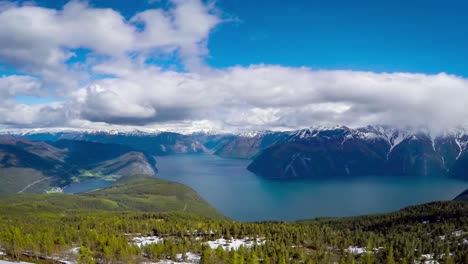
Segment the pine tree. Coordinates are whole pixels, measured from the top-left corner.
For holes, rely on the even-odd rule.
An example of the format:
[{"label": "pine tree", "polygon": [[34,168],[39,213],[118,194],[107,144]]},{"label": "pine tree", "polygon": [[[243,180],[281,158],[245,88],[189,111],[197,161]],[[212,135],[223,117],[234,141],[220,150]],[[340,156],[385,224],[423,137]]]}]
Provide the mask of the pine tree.
[{"label": "pine tree", "polygon": [[82,246],[81,245],[80,249],[78,261],[78,264],[95,264],[94,258],[93,257],[93,253],[88,247]]},{"label": "pine tree", "polygon": [[388,249],[386,259],[386,264],[396,264],[395,260],[394,259],[394,255],[393,244],[391,244]]},{"label": "pine tree", "polygon": [[451,256],[450,251],[448,246],[445,251],[444,258],[444,264],[454,264],[454,262]]},{"label": "pine tree", "polygon": [[259,261],[257,255],[256,256],[255,251],[251,251],[251,254],[250,252],[249,257],[247,261],[247,264],[259,264]]},{"label": "pine tree", "polygon": [[370,241],[368,241],[366,248],[366,253],[364,255],[364,259],[363,263],[366,264],[373,264],[374,262],[374,256],[373,249],[372,245]]},{"label": "pine tree", "polygon": [[278,264],[286,264],[286,259],[284,255],[282,253],[280,256],[279,254]]}]

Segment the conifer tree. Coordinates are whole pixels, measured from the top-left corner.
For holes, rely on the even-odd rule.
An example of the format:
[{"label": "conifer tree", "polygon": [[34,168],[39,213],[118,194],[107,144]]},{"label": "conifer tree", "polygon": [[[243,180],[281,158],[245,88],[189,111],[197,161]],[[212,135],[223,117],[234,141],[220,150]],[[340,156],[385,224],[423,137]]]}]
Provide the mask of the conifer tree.
[{"label": "conifer tree", "polygon": [[93,253],[88,247],[82,246],[81,245],[80,249],[78,261],[78,264],[95,264]]},{"label": "conifer tree", "polygon": [[394,259],[394,253],[393,244],[390,244],[390,245],[387,251],[386,260],[386,264],[396,264],[395,260]]}]

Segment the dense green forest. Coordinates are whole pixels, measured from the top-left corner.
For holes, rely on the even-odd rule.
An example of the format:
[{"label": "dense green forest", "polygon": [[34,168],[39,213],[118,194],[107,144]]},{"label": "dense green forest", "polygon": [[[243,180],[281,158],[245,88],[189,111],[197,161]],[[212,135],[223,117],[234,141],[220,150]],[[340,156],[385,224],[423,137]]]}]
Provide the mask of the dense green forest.
[{"label": "dense green forest", "polygon": [[[80,195],[6,195],[0,197],[0,245],[9,260],[19,259],[37,263],[51,263],[66,259],[82,263],[133,263],[156,262],[163,260],[184,260],[190,255],[201,256],[200,263],[230,263],[234,264],[279,263],[413,263],[433,258],[440,263],[468,263],[468,202],[459,201],[439,202],[409,207],[393,213],[349,218],[324,218],[291,223],[277,222],[241,223],[226,218],[218,213],[189,188],[182,185],[145,177],[125,178],[112,187],[103,190]],[[235,239],[243,244],[234,250],[223,250],[224,246]],[[135,239],[151,238],[157,238],[157,243],[137,244]],[[221,237],[227,240],[217,248],[209,245]]]}]

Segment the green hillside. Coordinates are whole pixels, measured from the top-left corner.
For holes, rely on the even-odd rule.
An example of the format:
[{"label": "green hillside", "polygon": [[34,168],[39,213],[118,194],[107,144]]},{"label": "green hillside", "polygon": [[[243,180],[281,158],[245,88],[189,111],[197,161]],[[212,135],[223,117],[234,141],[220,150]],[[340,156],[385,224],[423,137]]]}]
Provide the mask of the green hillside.
[{"label": "green hillside", "polygon": [[[182,261],[184,255],[199,256],[201,264],[284,264],[288,263],[301,264],[355,263],[372,264],[422,263],[433,260],[441,264],[468,263],[468,202],[458,201],[437,202],[410,207],[391,213],[345,218],[325,218],[293,222],[273,222],[243,223],[230,220],[222,216],[191,189],[183,185],[145,176],[124,177],[111,187],[97,191],[76,195],[54,194],[17,194],[0,196],[0,259],[21,260],[36,263],[55,263],[51,258],[89,264],[94,263],[156,263],[161,260]],[[138,240],[154,241],[147,244],[136,244]],[[229,245],[243,245],[230,250]]]},{"label": "green hillside", "polygon": [[111,187],[104,189],[88,193],[74,195],[58,194],[34,194],[12,195],[0,195],[0,211],[12,214],[33,214],[39,212],[59,213],[68,212],[113,211],[146,212],[184,212],[219,219],[224,217],[202,199],[197,193],[190,188],[184,185],[154,178],[149,176],[129,176],[120,180]]}]

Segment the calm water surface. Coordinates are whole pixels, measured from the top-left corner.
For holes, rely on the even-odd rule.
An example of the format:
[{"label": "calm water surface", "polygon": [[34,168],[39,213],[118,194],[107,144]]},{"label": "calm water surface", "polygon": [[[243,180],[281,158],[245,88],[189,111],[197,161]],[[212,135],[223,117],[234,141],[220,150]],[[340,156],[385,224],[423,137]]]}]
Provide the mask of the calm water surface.
[{"label": "calm water surface", "polygon": [[111,185],[115,182],[98,179],[91,179],[93,180],[88,180],[78,183],[74,183],[67,186],[63,189],[63,192],[69,194],[79,193],[84,192],[90,191],[107,187],[111,186]]},{"label": "calm water surface", "polygon": [[180,155],[161,157],[157,157],[159,173],[158,177],[169,180],[182,183],[192,187],[205,199],[218,210],[227,216],[236,220],[243,221],[274,220],[294,220],[330,216],[349,216],[394,211],[406,206],[438,200],[447,200],[452,199],[468,187],[468,182],[447,178],[391,177],[358,177],[351,180],[336,180],[324,181],[306,180],[285,182],[265,179],[245,170],[250,161],[242,160],[224,159],[210,154],[198,154],[196,155]]}]

